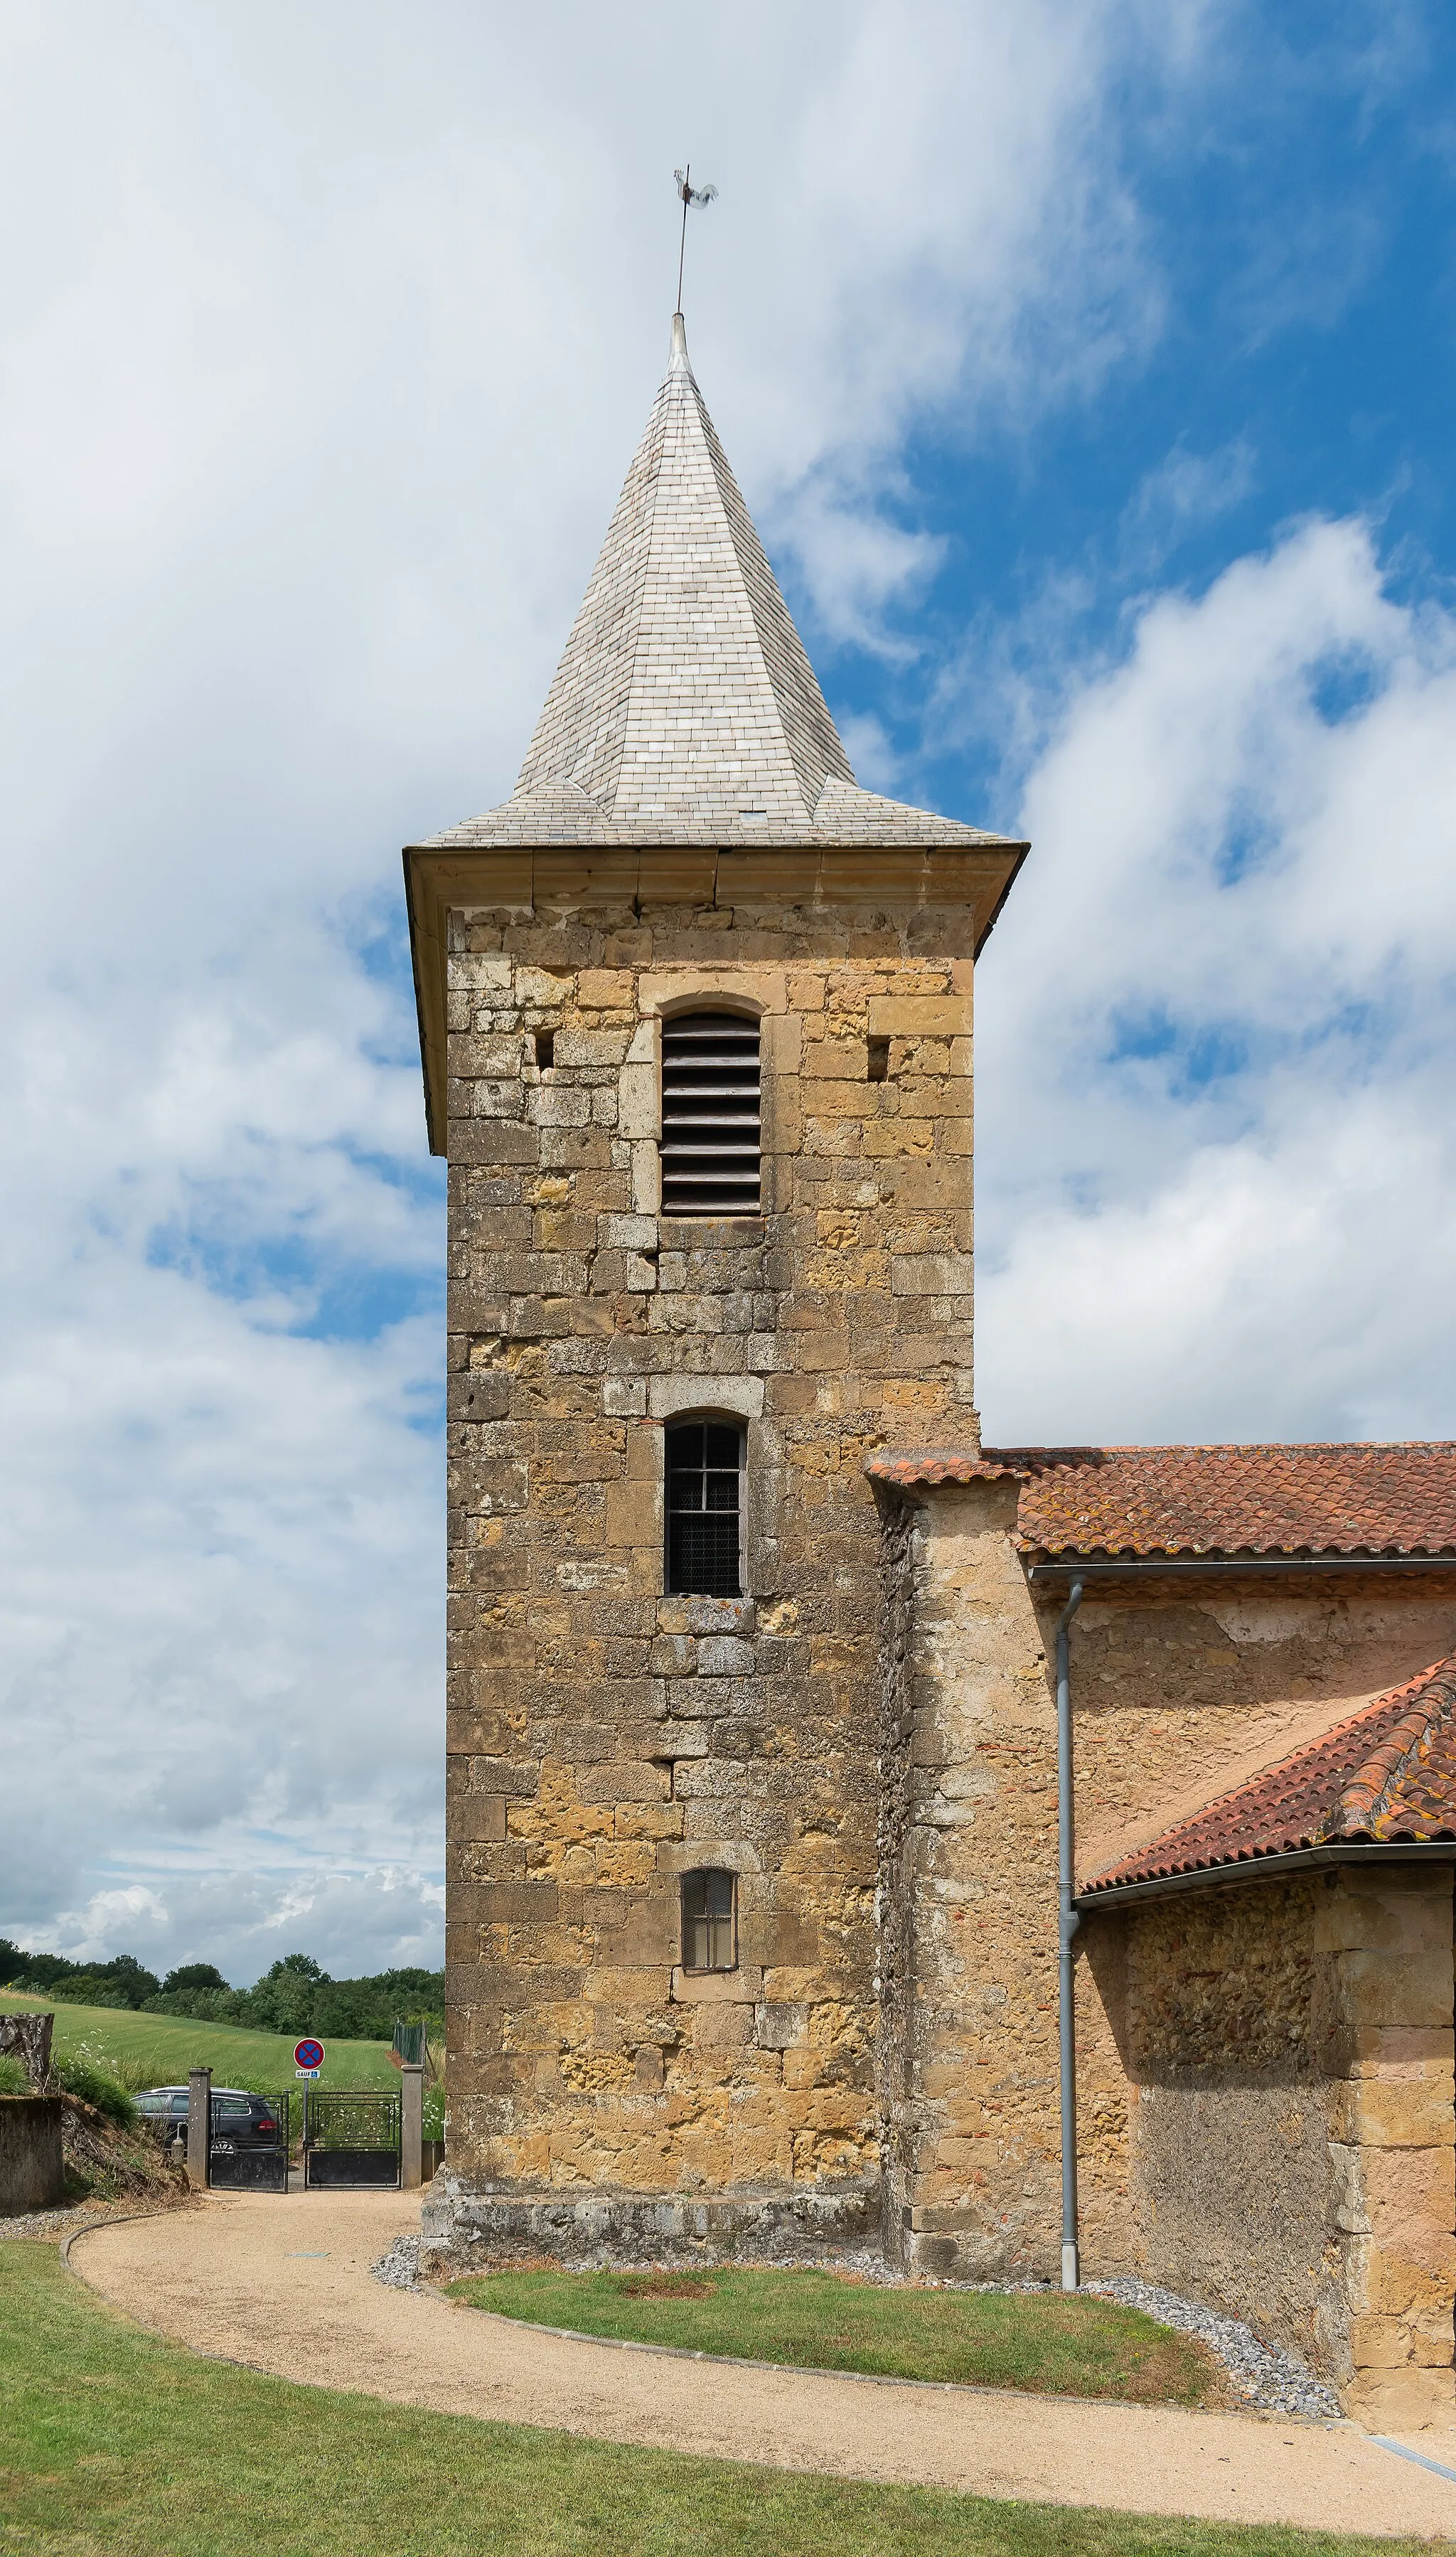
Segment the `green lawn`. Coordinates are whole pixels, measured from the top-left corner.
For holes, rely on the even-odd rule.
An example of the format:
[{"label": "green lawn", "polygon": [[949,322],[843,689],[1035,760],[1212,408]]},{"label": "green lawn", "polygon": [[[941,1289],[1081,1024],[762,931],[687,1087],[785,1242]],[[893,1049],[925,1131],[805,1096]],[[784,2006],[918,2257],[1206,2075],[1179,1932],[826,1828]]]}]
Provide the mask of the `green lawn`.
[{"label": "green lawn", "polygon": [[844,2483],[589,2442],[568,2435],[456,2418],[288,2383],[187,2353],[126,2322],[66,2273],[51,2247],[0,2242],[0,2549],[40,2557],[1414,2557],[1416,2543],[1158,2520]]},{"label": "green lawn", "polygon": [[470,2306],[577,2332],[799,2366],[1193,2407],[1231,2403],[1224,2371],[1205,2348],[1117,2303],[1093,2298],[887,2288],[846,2279],[831,2272],[719,2269],[679,2273],[506,2270],[457,2281],[448,2295]]},{"label": "green lawn", "polygon": [[[118,2062],[146,2073],[136,2084],[185,2084],[191,2067],[210,2066],[216,2083],[274,2094],[295,2085],[294,2037],[117,2009],[67,2005],[11,1991],[0,1991],[0,2007],[9,2012],[55,2010],[54,2048],[59,2057],[82,2051],[96,2060]],[[327,2042],[327,2063],[318,2084],[325,2088],[398,2089],[400,2074],[390,2065],[387,2044],[357,2041]]]}]

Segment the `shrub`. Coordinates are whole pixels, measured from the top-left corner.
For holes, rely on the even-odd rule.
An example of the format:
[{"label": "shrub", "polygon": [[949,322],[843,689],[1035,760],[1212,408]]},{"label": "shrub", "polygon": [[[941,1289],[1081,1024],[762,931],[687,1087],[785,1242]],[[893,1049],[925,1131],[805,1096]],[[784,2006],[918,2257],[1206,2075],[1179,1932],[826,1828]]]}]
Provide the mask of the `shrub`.
[{"label": "shrub", "polygon": [[246,1993],[233,1990],[225,1986],[218,1988],[168,1989],[144,2000],[143,2012],[193,2021],[232,2023],[249,2022]]},{"label": "shrub", "polygon": [[53,2077],[62,2088],[97,2109],[121,2127],[131,2127],[137,2120],[136,2108],[130,2095],[113,2074],[84,2055],[76,2054],[53,2062]]},{"label": "shrub", "polygon": [[31,2091],[26,2072],[20,2061],[10,2054],[0,2054],[0,2095],[24,2095]]}]

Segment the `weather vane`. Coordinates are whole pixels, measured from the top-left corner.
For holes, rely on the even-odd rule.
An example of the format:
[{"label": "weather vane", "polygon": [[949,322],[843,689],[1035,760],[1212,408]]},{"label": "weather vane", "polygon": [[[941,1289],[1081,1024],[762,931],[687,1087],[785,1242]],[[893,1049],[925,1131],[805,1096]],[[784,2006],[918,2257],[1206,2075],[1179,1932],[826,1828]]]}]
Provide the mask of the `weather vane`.
[{"label": "weather vane", "polygon": [[690,184],[690,166],[675,172],[676,191],[683,205],[680,245],[680,258],[676,313],[678,317],[682,317],[682,293],[686,240],[687,215],[690,205],[705,205],[715,200],[718,194],[717,186],[709,185],[696,189]]}]

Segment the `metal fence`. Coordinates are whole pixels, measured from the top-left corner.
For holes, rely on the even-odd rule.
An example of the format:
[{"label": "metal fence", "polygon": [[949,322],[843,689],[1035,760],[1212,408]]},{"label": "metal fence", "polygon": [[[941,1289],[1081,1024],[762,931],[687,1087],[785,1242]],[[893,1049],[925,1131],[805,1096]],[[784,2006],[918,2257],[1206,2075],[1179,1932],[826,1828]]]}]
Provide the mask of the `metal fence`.
[{"label": "metal fence", "polygon": [[398,2189],[401,2178],[401,2101],[400,2094],[325,2092],[308,2086],[304,2094],[303,2151],[306,2189]]},{"label": "metal fence", "polygon": [[212,2093],[209,2109],[208,2182],[214,2188],[287,2193],[291,2141],[291,2101],[287,2091],[276,2098]]}]

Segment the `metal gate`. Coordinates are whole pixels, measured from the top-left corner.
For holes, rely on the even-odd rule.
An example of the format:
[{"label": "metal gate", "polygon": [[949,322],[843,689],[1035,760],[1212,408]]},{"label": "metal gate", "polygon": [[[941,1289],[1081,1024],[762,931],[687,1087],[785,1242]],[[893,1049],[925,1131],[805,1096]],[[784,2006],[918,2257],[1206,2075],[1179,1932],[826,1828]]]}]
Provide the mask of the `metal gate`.
[{"label": "metal gate", "polygon": [[212,2188],[287,2193],[290,2150],[290,2096],[286,2092],[276,2098],[213,2092],[209,2105],[208,2182]]},{"label": "metal gate", "polygon": [[398,2093],[324,2092],[305,2087],[303,2145],[306,2189],[398,2189],[401,2175],[401,2099]]}]

